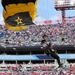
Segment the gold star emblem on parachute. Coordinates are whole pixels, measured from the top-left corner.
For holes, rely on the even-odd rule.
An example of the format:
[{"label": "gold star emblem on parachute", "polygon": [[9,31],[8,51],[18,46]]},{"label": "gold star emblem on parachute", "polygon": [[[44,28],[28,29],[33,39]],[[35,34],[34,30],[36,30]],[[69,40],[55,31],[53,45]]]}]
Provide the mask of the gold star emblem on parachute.
[{"label": "gold star emblem on parachute", "polygon": [[18,18],[14,21],[16,21],[18,25],[22,24],[22,17],[21,19],[18,15]]}]

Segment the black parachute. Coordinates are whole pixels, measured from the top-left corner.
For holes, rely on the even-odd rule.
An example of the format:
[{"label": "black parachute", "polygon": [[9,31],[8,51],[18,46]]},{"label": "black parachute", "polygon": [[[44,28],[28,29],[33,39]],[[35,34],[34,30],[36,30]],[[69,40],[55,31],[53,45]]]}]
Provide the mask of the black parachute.
[{"label": "black parachute", "polygon": [[2,0],[2,5],[4,9],[3,10],[3,15],[6,27],[10,30],[12,30],[19,31],[24,29],[27,28],[28,25],[30,25],[34,24],[33,21],[35,18],[37,13],[35,12],[37,11],[36,8],[37,4],[37,0]]}]

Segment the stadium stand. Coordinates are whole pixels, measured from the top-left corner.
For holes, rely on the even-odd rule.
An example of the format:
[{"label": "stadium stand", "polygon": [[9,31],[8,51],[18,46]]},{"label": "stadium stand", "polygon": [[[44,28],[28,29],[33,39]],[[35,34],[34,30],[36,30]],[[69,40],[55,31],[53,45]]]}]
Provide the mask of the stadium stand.
[{"label": "stadium stand", "polygon": [[[74,62],[73,64],[75,57],[75,53],[74,55],[75,51],[74,52],[75,48],[75,42],[74,40],[75,36],[74,32],[75,34],[75,24],[67,24],[61,25],[63,24],[58,24],[52,25],[52,24],[50,25],[43,25],[33,26],[29,26],[27,29],[20,32],[15,32],[7,30],[4,26],[0,25],[0,64],[1,62],[0,67],[0,75],[30,75],[30,74],[33,75],[63,75],[67,74],[68,75],[75,74],[74,69]],[[47,35],[47,42],[52,41],[53,45],[54,43],[53,47],[56,51],[60,57],[62,62],[63,64],[64,62],[63,67],[65,68],[57,68],[58,65],[57,64],[56,60],[50,56],[51,57],[46,56],[45,51],[41,49],[40,42],[42,38],[43,33],[46,33]],[[66,43],[62,44],[62,40],[60,39],[64,38]]]},{"label": "stadium stand", "polygon": [[40,42],[42,34],[44,33],[42,32],[46,33],[47,37],[47,41],[51,41],[50,40],[55,43],[57,44],[61,44],[61,39],[64,38],[65,38],[66,42],[65,40],[65,44],[75,44],[74,38],[75,40],[75,33],[74,35],[75,31],[75,24],[74,23],[68,24],[70,23],[66,24],[62,25],[64,24],[57,24],[51,25],[53,24],[49,25],[43,25],[33,26],[29,26],[27,29],[20,32],[15,32],[7,30],[5,27],[1,26],[0,27],[0,35],[1,39],[0,37],[1,40],[0,41],[3,43],[1,44],[9,42],[10,43],[5,45],[9,46],[13,46],[14,44],[14,46],[21,45],[36,45],[34,44],[38,45],[39,41]]}]

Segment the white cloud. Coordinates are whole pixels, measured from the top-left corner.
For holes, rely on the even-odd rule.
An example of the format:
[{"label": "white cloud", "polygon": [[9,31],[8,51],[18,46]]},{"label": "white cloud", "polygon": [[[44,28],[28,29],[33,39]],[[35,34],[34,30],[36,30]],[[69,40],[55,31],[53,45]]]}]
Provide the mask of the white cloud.
[{"label": "white cloud", "polygon": [[4,23],[2,15],[0,15],[0,24],[4,25]]},{"label": "white cloud", "polygon": [[33,22],[36,23],[36,21],[38,25],[42,25],[43,24],[45,19],[39,16],[38,17],[37,16]]},{"label": "white cloud", "polygon": [[45,19],[40,16],[36,17],[34,21],[44,21]]},{"label": "white cloud", "polygon": [[55,20],[59,20],[61,19],[57,16],[53,16],[49,19],[55,21]]},{"label": "white cloud", "polygon": [[53,21],[51,22],[54,24],[56,24],[58,19],[59,21],[60,19],[60,23],[62,21],[60,17],[58,16],[53,16],[49,19]]}]

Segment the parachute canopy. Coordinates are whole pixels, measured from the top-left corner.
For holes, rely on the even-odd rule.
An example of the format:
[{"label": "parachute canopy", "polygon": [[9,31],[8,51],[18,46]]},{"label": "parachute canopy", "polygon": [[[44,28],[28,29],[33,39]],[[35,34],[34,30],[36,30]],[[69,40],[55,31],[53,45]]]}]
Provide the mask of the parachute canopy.
[{"label": "parachute canopy", "polygon": [[27,28],[28,25],[30,25],[34,24],[33,21],[34,20],[36,16],[36,12],[37,0],[2,0],[2,5],[4,9],[3,10],[3,14],[4,20],[6,27],[10,30],[19,31],[24,29]]}]

